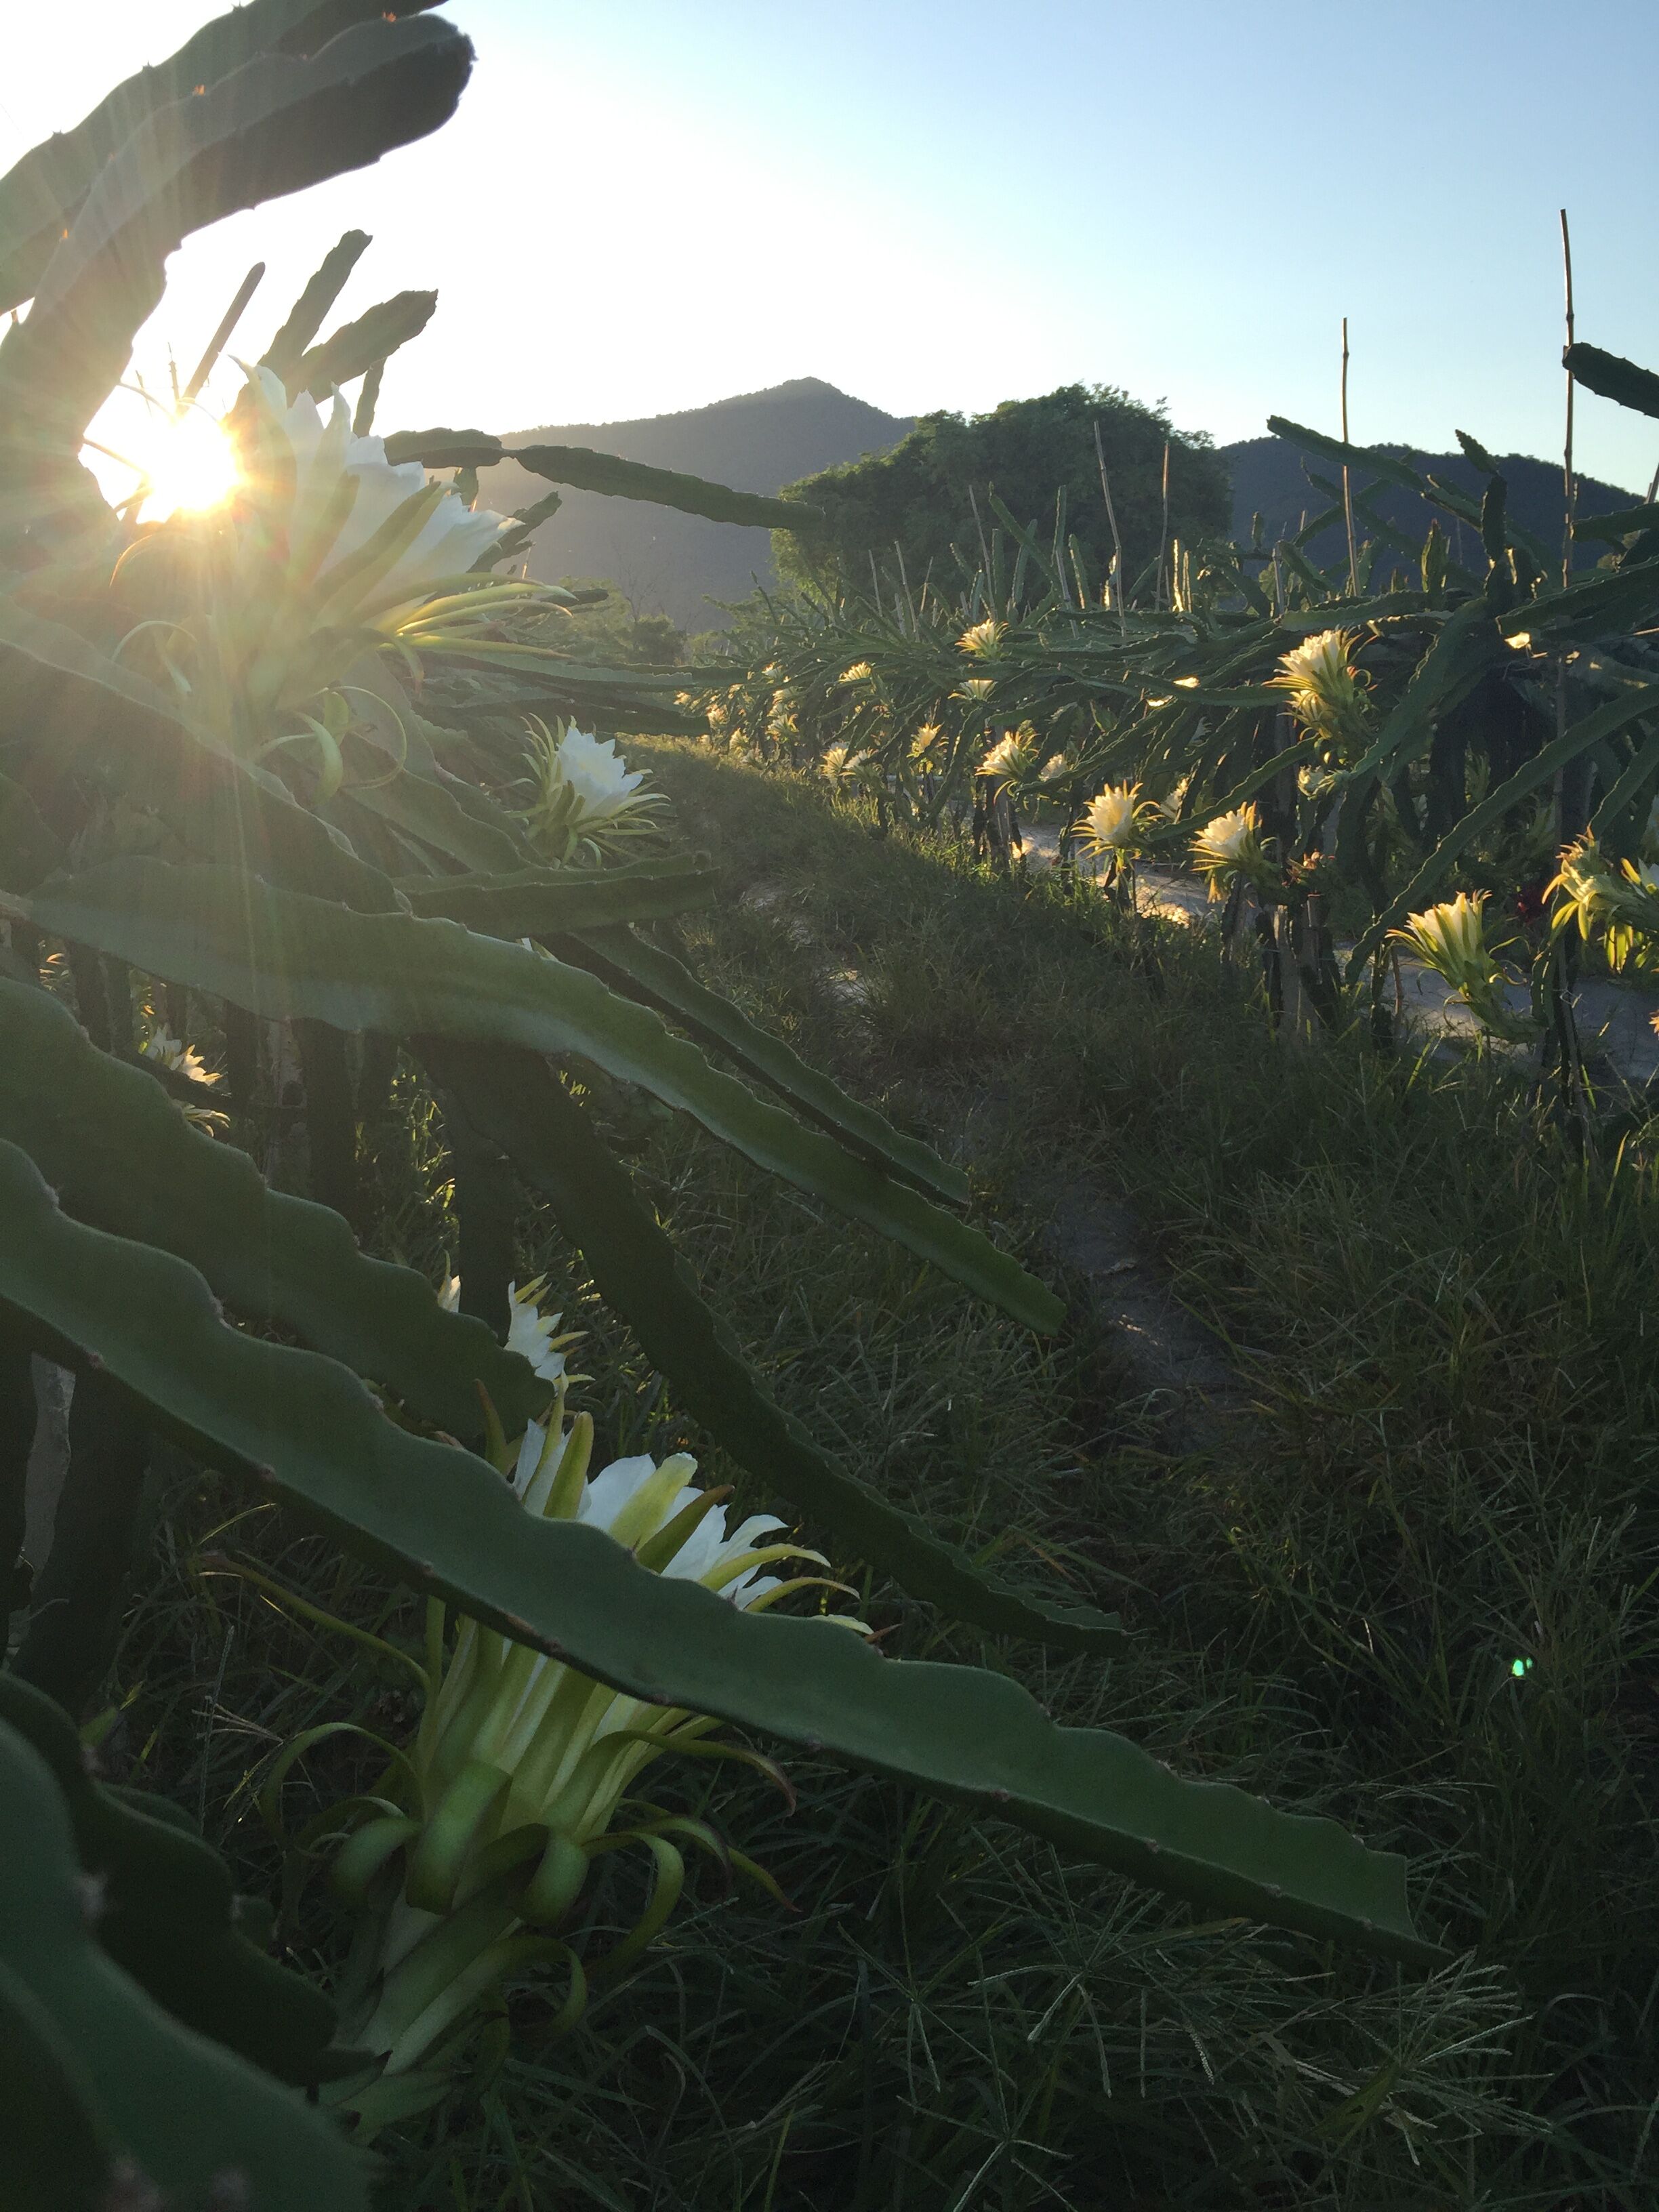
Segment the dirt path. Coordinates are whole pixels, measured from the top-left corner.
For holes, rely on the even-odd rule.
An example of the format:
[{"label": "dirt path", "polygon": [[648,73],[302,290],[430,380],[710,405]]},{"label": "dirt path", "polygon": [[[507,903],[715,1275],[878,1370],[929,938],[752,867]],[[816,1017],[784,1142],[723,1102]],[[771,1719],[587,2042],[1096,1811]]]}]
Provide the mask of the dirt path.
[{"label": "dirt path", "polygon": [[[1079,1181],[1055,1186],[1046,1194],[1051,1217],[1041,1242],[1056,1261],[1081,1273],[1089,1283],[1092,1311],[1111,1349],[1125,1361],[1170,1449],[1177,1453],[1210,1451],[1229,1442],[1237,1449],[1251,1411],[1248,1390],[1229,1360],[1226,1345],[1176,1298],[1131,1208]],[[1027,1194],[1045,1204],[1035,1187]]]},{"label": "dirt path", "polygon": [[[1176,1453],[1212,1449],[1248,1414],[1248,1394],[1227,1359],[1225,1346],[1173,1293],[1130,1206],[1084,1179],[1026,1174],[1017,1182],[1019,1197],[1046,1225],[1038,1232],[1042,1247],[1054,1261],[1086,1279],[1092,1312],[1111,1352],[1121,1360],[1170,1448]],[[762,880],[743,891],[742,904],[777,920],[804,961],[815,965],[821,982],[855,1022],[864,1005],[864,985],[856,969],[838,963],[785,902],[787,892],[781,883]],[[955,1148],[968,1160],[999,1146],[1005,1112],[994,1090],[979,1094],[958,1122]]]},{"label": "dirt path", "polygon": [[[1626,1082],[1644,1085],[1659,1074],[1659,1037],[1652,1025],[1659,1012],[1659,990],[1595,976],[1578,982],[1572,1001],[1585,1059],[1600,1059]],[[1478,1020],[1443,979],[1416,960],[1402,954],[1399,964],[1401,1012],[1425,1034],[1462,1043],[1480,1034]],[[1139,872],[1138,896],[1142,910],[1195,927],[1214,927],[1218,910],[1208,902],[1205,890],[1191,877],[1166,868],[1144,867]],[[1057,856],[1058,834],[1044,826],[1023,829],[1026,856],[1038,864],[1052,864]],[[1505,997],[1512,1011],[1524,1015],[1531,1005],[1527,986],[1514,982],[1506,988]],[[1080,855],[1077,865],[1085,876],[1097,872],[1098,865]]]}]

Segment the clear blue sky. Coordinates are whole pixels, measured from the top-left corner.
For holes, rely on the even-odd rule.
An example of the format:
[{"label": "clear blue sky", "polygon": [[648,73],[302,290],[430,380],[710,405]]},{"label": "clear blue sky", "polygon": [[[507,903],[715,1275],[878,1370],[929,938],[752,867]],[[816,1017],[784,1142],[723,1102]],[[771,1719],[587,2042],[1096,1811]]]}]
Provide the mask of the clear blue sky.
[{"label": "clear blue sky", "polygon": [[[982,407],[1077,379],[1121,384],[1224,441],[1259,433],[1270,410],[1335,428],[1339,319],[1351,318],[1353,433],[1444,447],[1462,426],[1496,449],[1559,453],[1562,405],[1559,206],[1572,216],[1580,335],[1659,368],[1659,6],[1652,0],[1282,0],[1269,10],[1231,0],[1026,0],[1018,8],[976,0],[450,0],[480,59],[459,118],[437,138],[288,204],[235,218],[186,247],[147,359],[167,334],[189,355],[252,258],[272,264],[246,335],[260,343],[325,246],[351,222],[376,234],[343,307],[414,284],[440,288],[439,318],[388,376],[384,421],[511,427],[662,412],[810,373],[894,411]],[[205,0],[82,0],[8,24],[9,73],[0,88],[0,162],[80,113],[118,74],[171,49],[207,10]],[[1659,427],[1581,394],[1580,467],[1644,489],[1659,457]]]}]

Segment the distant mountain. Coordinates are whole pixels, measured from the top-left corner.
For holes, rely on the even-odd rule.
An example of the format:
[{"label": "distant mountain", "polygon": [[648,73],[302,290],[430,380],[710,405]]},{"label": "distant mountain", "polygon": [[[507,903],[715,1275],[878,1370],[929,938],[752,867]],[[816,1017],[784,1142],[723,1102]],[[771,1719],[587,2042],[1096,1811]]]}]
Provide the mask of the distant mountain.
[{"label": "distant mountain", "polygon": [[[808,473],[891,447],[915,427],[814,378],[803,378],[684,412],[623,422],[538,426],[514,434],[509,443],[559,443],[585,446],[769,495]],[[693,631],[717,626],[725,619],[709,601],[740,599],[758,582],[775,582],[769,532],[723,526],[648,504],[566,489],[560,511],[538,533],[528,558],[531,574],[551,581],[567,575],[613,580],[639,613],[663,612]],[[483,503],[509,514],[546,493],[546,484],[509,463],[482,473]]]},{"label": "distant mountain", "polygon": [[[829,465],[889,449],[915,427],[814,378],[803,378],[690,410],[629,422],[535,426],[508,441],[578,444],[766,495]],[[727,526],[647,504],[566,489],[559,513],[538,532],[527,559],[532,575],[553,581],[564,575],[613,580],[639,613],[663,613],[691,631],[719,626],[724,619],[715,605],[775,581],[769,532]],[[1304,464],[1328,477],[1333,466],[1269,435],[1220,448],[1232,477],[1234,533],[1248,543],[1255,514],[1261,514],[1265,543],[1293,533],[1332,502],[1307,480]],[[1561,528],[1560,465],[1520,455],[1503,455],[1511,514],[1547,545],[1559,545]],[[549,488],[510,462],[482,474],[483,502],[504,513],[528,505]],[[1413,495],[1384,484],[1372,496],[1380,512],[1413,546],[1420,545],[1435,511]],[[1461,453],[1431,454],[1392,446],[1386,450],[1480,498],[1485,480]],[[1579,512],[1588,515],[1632,504],[1641,495],[1588,477],[1580,480]],[[1478,569],[1482,556],[1474,531],[1443,514],[1454,558]],[[1310,544],[1311,557],[1324,568],[1342,558],[1346,539],[1340,521]],[[1416,562],[1383,550],[1373,573],[1380,584],[1394,564],[1413,573]],[[1600,547],[1580,548],[1579,561],[1593,563]]]},{"label": "distant mountain", "polygon": [[[1234,495],[1233,532],[1241,543],[1249,543],[1255,514],[1261,514],[1264,544],[1294,534],[1334,503],[1328,494],[1310,484],[1304,464],[1334,483],[1339,465],[1301,453],[1285,441],[1268,435],[1221,448],[1231,471]],[[1509,514],[1548,547],[1559,548],[1562,534],[1562,465],[1512,454],[1496,457],[1507,481]],[[1450,540],[1451,556],[1479,573],[1485,562],[1477,533],[1403,489],[1382,485],[1370,501],[1413,545],[1419,546],[1437,514]],[[1480,502],[1486,480],[1462,453],[1425,454],[1402,446],[1384,448],[1424,473],[1443,477]],[[1587,516],[1630,506],[1643,495],[1584,477],[1579,483],[1577,512]],[[1346,526],[1340,521],[1311,541],[1307,550],[1316,565],[1326,568],[1346,556]],[[1384,547],[1377,557],[1373,577],[1383,583],[1392,566],[1413,574],[1417,564]],[[1579,565],[1591,565],[1605,548],[1590,543],[1576,550]],[[1356,489],[1369,481],[1361,471],[1350,472]],[[1361,538],[1371,534],[1360,520],[1356,532]]]}]

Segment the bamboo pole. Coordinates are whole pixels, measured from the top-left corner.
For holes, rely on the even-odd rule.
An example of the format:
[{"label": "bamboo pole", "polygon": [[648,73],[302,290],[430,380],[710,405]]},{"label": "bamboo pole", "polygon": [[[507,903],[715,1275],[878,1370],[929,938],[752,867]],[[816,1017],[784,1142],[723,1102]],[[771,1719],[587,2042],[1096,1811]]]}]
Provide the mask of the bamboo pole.
[{"label": "bamboo pole", "polygon": [[1154,588],[1154,604],[1161,608],[1169,605],[1169,594],[1166,588],[1165,565],[1169,538],[1170,517],[1170,441],[1167,435],[1164,442],[1162,465],[1160,538]]},{"label": "bamboo pole", "polygon": [[1127,616],[1125,604],[1127,577],[1122,544],[1115,514],[1103,449],[1099,418],[1094,419],[1093,432],[1101,483],[1115,548],[1113,568],[1113,596],[1119,614],[1121,631],[1127,632]]},{"label": "bamboo pole", "polygon": [[265,272],[265,263],[258,261],[248,270],[181,394],[175,395],[179,408],[192,404],[196,400]]},{"label": "bamboo pole", "polygon": [[[1564,482],[1563,586],[1570,584],[1576,504],[1576,481],[1574,472],[1574,431],[1575,378],[1570,367],[1566,371]],[[1559,212],[1564,271],[1566,347],[1570,350],[1575,341],[1575,311],[1571,240],[1567,211],[1563,208]]]},{"label": "bamboo pole", "polygon": [[[1566,370],[1563,495],[1562,583],[1565,588],[1571,582],[1575,498],[1574,453],[1575,379],[1570,366]],[[1564,207],[1559,211],[1564,276],[1565,337],[1569,357],[1575,335],[1575,310],[1570,230],[1567,212]],[[1567,833],[1565,817],[1565,765],[1557,769],[1552,786],[1556,848],[1559,848]],[[1565,734],[1567,725],[1565,657],[1558,655],[1556,665],[1556,720],[1558,738]]]},{"label": "bamboo pole", "polygon": [[[1348,552],[1350,591],[1352,597],[1358,597],[1357,547],[1349,465],[1345,459],[1342,468],[1342,489]],[[1350,356],[1348,319],[1345,314],[1341,322],[1340,413],[1341,436],[1345,447],[1350,443],[1348,399],[1348,383]]]}]

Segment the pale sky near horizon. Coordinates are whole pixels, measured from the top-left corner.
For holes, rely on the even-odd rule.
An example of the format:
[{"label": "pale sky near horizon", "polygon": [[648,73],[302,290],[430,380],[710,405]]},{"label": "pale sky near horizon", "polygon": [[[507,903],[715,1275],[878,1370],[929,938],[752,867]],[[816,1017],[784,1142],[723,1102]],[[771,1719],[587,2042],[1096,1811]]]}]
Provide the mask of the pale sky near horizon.
[{"label": "pale sky near horizon", "polygon": [[[260,348],[325,248],[351,224],[374,234],[341,313],[409,286],[439,288],[437,318],[389,370],[380,426],[465,423],[496,429],[659,414],[810,374],[896,413],[982,409],[1071,380],[1118,384],[1223,442],[1260,434],[1270,410],[1336,429],[1340,318],[1351,318],[1352,434],[1444,449],[1462,427],[1494,449],[1559,455],[1563,401],[1559,207],[1572,218],[1579,336],[1659,368],[1654,207],[1659,194],[1659,6],[1652,0],[1285,0],[1270,14],[1227,0],[1152,8],[1121,0],[623,0],[572,9],[545,0],[449,0],[479,59],[457,120],[435,137],[307,194],[235,217],[186,243],[139,362],[156,368],[167,337],[191,359],[251,260],[270,264],[240,342]],[[0,169],[36,139],[76,119],[120,76],[173,50],[210,10],[210,0],[80,0],[72,11],[33,10],[8,27],[9,72],[0,84]],[[1644,493],[1659,456],[1659,425],[1580,392],[1577,465]]]}]

